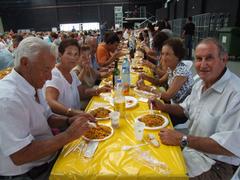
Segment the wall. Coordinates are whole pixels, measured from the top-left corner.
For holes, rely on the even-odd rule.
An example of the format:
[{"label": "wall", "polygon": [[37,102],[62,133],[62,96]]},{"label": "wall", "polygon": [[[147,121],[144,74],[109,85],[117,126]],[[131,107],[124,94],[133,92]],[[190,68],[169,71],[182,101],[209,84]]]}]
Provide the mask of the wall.
[{"label": "wall", "polygon": [[1,16],[0,18],[0,33],[4,33],[4,31],[2,21]]},{"label": "wall", "polygon": [[[229,20],[230,26],[233,26],[237,24],[239,20],[240,17],[238,15],[240,3],[239,0],[232,0],[225,2],[227,1],[225,1],[207,0],[205,11],[206,12],[217,12],[230,13],[230,22]],[[216,4],[217,1],[217,6]]]},{"label": "wall", "polygon": [[231,0],[229,1],[221,0],[171,0],[168,4],[168,8],[163,8],[163,0],[89,0],[85,0],[83,1],[75,0],[17,0],[16,3],[21,1],[24,3],[17,3],[12,5],[6,0],[5,7],[1,3],[4,1],[0,0],[0,15],[2,18],[3,25],[5,30],[32,28],[36,30],[51,30],[51,27],[56,26],[58,27],[60,23],[89,22],[101,22],[105,20],[108,22],[109,29],[114,23],[114,6],[122,5],[124,11],[134,8],[134,4],[142,5],[146,5],[148,14],[148,16],[155,15],[157,19],[167,18],[171,19],[182,18],[208,12],[219,13],[221,12],[226,13],[230,13],[230,26],[239,25],[240,27],[240,4],[239,0]]},{"label": "wall", "polygon": [[159,8],[158,10],[157,8],[156,14],[157,15],[155,15],[157,20],[162,20],[160,19],[168,18],[168,8]]},{"label": "wall", "polygon": [[43,0],[39,1],[33,0],[24,0],[24,3],[17,4],[10,7],[8,6],[2,8],[0,0],[0,16],[2,16],[4,29],[7,30],[14,29],[12,30],[23,29],[32,29],[38,31],[42,31],[51,30],[51,27],[59,27],[59,24],[66,23],[96,22],[100,22],[107,21],[109,29],[114,25],[114,6],[123,6],[123,11],[126,11],[130,9],[133,9],[135,4],[139,5],[145,5],[147,9],[148,17],[155,15],[156,8],[160,8],[162,4],[160,0],[147,0],[149,1],[134,0],[128,1],[130,0],[87,0],[83,1],[75,0]]}]

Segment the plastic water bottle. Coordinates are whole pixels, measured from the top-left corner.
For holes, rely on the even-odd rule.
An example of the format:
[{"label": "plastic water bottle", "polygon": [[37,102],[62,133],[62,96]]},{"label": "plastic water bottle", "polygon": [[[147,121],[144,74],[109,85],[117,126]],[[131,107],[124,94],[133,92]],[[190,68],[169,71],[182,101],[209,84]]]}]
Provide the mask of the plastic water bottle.
[{"label": "plastic water bottle", "polygon": [[114,111],[118,111],[120,114],[120,118],[125,118],[125,97],[122,92],[123,88],[122,84],[121,79],[118,79],[116,85],[115,83],[114,94]]},{"label": "plastic water bottle", "polygon": [[130,63],[127,57],[125,57],[122,65],[122,73],[121,75],[123,87],[123,94],[125,95],[129,95],[130,79]]}]

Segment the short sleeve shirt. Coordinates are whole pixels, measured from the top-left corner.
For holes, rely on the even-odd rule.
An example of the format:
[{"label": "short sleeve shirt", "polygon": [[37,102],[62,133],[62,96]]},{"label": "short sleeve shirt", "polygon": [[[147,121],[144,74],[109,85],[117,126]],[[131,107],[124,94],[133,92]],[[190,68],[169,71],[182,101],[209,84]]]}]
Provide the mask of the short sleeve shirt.
[{"label": "short sleeve shirt", "polygon": [[54,156],[54,154],[38,160],[32,162],[17,166],[11,161],[10,155],[20,150],[30,144],[34,140],[39,140],[48,139],[53,137],[52,133],[48,124],[47,119],[49,116],[49,108],[41,97],[40,103],[35,101],[35,96],[36,92],[34,88],[20,75],[13,69],[11,73],[4,78],[5,79],[0,80],[0,113],[1,117],[0,124],[0,176],[7,176],[23,174],[28,171],[34,167],[45,163],[51,160]]},{"label": "short sleeve shirt", "polygon": [[97,62],[100,66],[106,62],[111,56],[110,53],[106,48],[106,47],[105,43],[100,43],[97,48],[96,54]]},{"label": "short sleeve shirt", "polygon": [[55,67],[52,71],[52,79],[47,81],[45,85],[44,92],[45,90],[45,88],[50,87],[56,88],[59,92],[59,94],[58,101],[66,107],[69,108],[79,109],[81,108],[80,103],[80,97],[78,89],[78,87],[81,83],[77,76],[75,72],[70,71],[72,78],[72,83],[70,84],[65,78],[59,70]]},{"label": "short sleeve shirt", "polygon": [[[203,84],[204,85],[202,80],[198,81],[194,86],[190,95],[186,98],[184,102],[180,104],[189,120],[189,134],[194,136],[205,137],[210,137],[220,145],[234,154],[234,156],[215,155],[213,154],[204,153],[188,147],[184,148],[183,152],[185,157],[190,177],[191,176],[195,176],[209,170],[216,160],[220,161],[237,166],[239,166],[240,162],[240,115],[240,79],[235,75],[228,70],[227,70],[223,76],[208,89],[202,93]],[[196,162],[198,163],[196,167]]]}]

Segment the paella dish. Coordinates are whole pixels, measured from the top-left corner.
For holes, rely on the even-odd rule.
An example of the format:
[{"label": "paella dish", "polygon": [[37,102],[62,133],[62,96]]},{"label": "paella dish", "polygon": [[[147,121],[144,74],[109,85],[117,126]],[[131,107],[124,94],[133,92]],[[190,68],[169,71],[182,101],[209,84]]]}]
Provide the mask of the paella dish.
[{"label": "paella dish", "polygon": [[165,121],[163,117],[156,114],[148,114],[146,115],[145,115],[139,118],[138,120],[145,123],[146,126],[151,127],[156,127],[161,126],[163,125]]},{"label": "paella dish", "polygon": [[99,108],[94,109],[89,112],[90,114],[96,118],[109,118],[109,113],[112,111],[103,107],[99,107]]},{"label": "paella dish", "polygon": [[85,132],[83,137],[85,137],[85,139],[90,140],[103,140],[111,136],[113,132],[113,129],[111,127],[103,125],[98,125],[95,127],[90,128],[87,132]]}]

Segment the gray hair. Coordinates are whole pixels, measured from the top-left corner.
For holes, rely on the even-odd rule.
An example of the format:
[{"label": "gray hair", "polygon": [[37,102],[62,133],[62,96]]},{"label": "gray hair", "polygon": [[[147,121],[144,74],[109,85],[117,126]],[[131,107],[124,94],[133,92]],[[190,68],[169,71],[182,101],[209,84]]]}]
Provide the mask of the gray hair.
[{"label": "gray hair", "polygon": [[227,54],[228,54],[227,52],[220,42],[216,39],[211,37],[206,37],[208,38],[205,38],[199,42],[197,46],[201,44],[207,44],[212,43],[216,45],[218,49],[218,53],[220,58],[222,58]]},{"label": "gray hair", "polygon": [[28,37],[23,40],[22,40],[16,50],[15,56],[14,65],[15,68],[19,67],[21,62],[20,62],[23,57],[28,58],[29,61],[34,61],[39,54],[43,49],[49,49],[50,53],[54,55],[56,58],[56,54],[51,50],[49,45],[43,40],[39,38],[35,37]]}]

